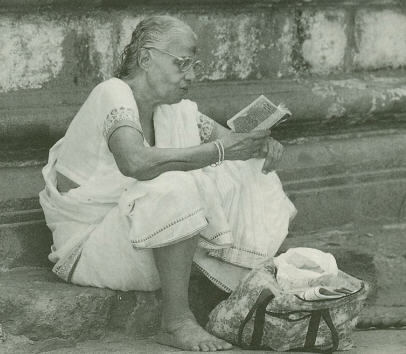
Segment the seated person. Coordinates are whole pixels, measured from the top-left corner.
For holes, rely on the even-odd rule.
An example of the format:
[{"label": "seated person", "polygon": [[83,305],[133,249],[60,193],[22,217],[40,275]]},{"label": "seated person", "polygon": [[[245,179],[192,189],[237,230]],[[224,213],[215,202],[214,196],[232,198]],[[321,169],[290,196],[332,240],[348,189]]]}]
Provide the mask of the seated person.
[{"label": "seated person", "polygon": [[226,282],[234,270],[237,278],[265,257],[274,255],[287,233],[289,222],[297,211],[284,193],[276,172],[270,172],[273,163],[281,158],[283,146],[270,137],[270,131],[260,131],[244,134],[233,133],[201,113],[194,102],[184,99],[199,64],[196,58],[196,36],[188,25],[171,16],[153,16],[140,22],[132,34],[131,42],[125,47],[116,76],[96,86],[72,121],[64,137],[51,148],[48,163],[43,170],[46,187],[39,195],[47,223],[53,234],[52,252],[49,257],[55,264],[53,271],[64,280],[75,284],[115,289],[152,291],[162,288],[162,326],[158,342],[186,350],[201,351],[225,350],[231,348],[230,344],[209,334],[199,326],[189,308],[188,297],[189,277],[193,260],[215,284],[230,292],[233,285]]}]

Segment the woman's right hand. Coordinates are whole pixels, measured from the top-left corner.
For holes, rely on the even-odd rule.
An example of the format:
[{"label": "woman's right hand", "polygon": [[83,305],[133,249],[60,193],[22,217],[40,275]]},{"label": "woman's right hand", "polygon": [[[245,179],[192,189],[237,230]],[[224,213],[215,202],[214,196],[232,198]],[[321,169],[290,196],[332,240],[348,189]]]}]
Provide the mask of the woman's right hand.
[{"label": "woman's right hand", "polygon": [[268,139],[272,131],[268,130],[261,130],[248,133],[232,133],[226,136],[221,138],[224,148],[224,160],[247,160],[251,158],[262,158],[266,157],[266,152],[263,148],[267,139]]}]

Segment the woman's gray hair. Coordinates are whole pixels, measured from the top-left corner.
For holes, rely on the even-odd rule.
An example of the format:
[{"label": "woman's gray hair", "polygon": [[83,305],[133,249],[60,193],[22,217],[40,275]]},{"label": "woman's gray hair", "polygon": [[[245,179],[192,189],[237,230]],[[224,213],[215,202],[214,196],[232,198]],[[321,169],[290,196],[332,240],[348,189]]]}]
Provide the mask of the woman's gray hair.
[{"label": "woman's gray hair", "polygon": [[131,78],[135,73],[139,65],[140,54],[143,47],[154,46],[160,49],[166,49],[169,43],[182,36],[186,35],[191,36],[196,40],[198,38],[189,25],[174,17],[163,15],[158,15],[143,19],[136,27],[132,34],[132,37],[130,42],[124,49],[121,55],[119,64],[115,72],[115,76],[119,78]]}]

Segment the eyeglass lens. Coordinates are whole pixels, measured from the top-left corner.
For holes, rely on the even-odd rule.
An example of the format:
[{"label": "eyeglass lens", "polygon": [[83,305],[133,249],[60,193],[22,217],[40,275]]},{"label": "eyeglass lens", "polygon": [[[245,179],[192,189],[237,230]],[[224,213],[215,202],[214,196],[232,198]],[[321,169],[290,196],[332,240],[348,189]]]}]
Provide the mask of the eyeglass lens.
[{"label": "eyeglass lens", "polygon": [[192,58],[184,58],[184,59],[178,62],[179,67],[182,72],[184,72],[189,70],[192,68],[196,71],[198,71],[202,69],[202,65],[200,61],[196,61]]}]

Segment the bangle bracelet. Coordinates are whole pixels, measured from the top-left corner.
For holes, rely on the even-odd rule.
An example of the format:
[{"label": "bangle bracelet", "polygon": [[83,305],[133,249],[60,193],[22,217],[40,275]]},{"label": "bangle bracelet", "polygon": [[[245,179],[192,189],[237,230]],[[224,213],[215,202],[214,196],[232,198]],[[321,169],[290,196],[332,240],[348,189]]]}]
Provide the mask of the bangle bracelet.
[{"label": "bangle bracelet", "polygon": [[221,141],[219,140],[217,140],[213,142],[215,145],[217,149],[218,153],[218,161],[215,163],[211,164],[212,167],[216,167],[220,165],[224,160],[224,147]]},{"label": "bangle bracelet", "polygon": [[219,157],[216,163],[211,164],[210,166],[212,167],[216,167],[221,165],[224,160],[224,146],[221,140],[216,140],[212,142],[216,145],[217,150]]},{"label": "bangle bracelet", "polygon": [[217,140],[217,141],[220,146],[222,154],[220,162],[220,164],[224,161],[225,157],[225,153],[224,146],[221,140]]}]

